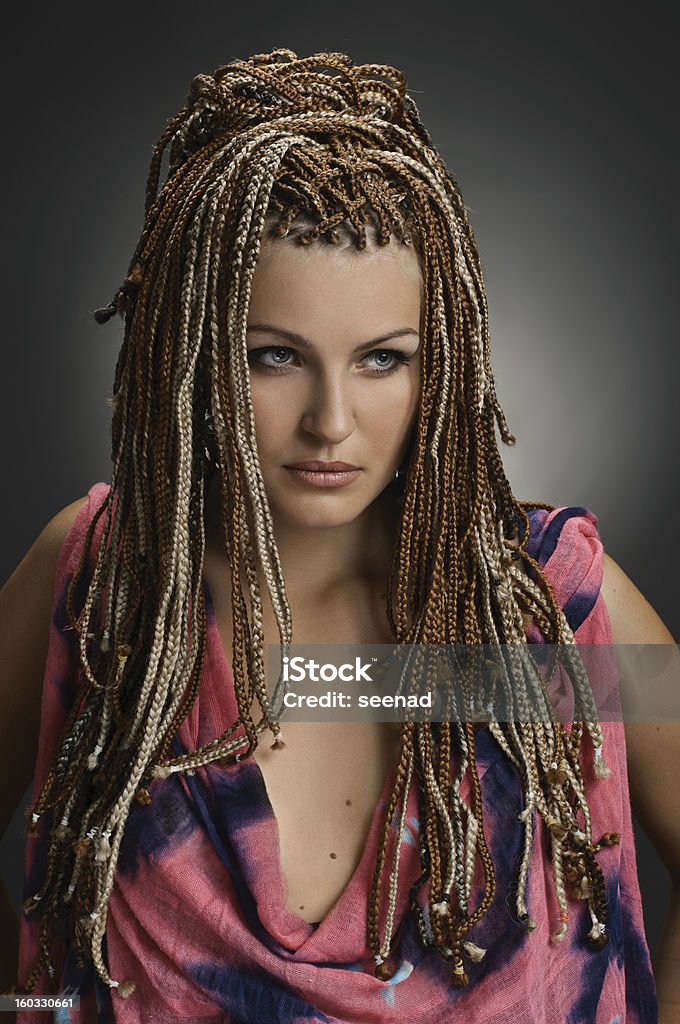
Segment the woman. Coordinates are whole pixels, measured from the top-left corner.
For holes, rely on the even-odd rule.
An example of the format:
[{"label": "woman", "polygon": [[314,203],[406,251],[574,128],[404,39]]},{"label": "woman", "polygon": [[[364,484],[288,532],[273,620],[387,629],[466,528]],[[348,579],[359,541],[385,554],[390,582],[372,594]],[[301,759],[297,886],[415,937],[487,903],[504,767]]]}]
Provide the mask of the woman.
[{"label": "woman", "polygon": [[[304,58],[279,49],[196,76],[185,106],[167,126],[151,159],[144,228],[122,287],[96,319],[125,315],[125,336],[113,382],[113,477],[57,516],[2,593],[12,670],[4,705],[22,722],[31,700],[14,695],[28,655],[25,590],[33,574],[58,560],[27,855],[26,893],[17,992],[80,992],[80,1019],[248,1021],[653,1021],[657,1012],[636,876],[622,724],[589,722],[390,723],[285,723],[285,735],[268,693],[268,643],[478,644],[673,642],[664,625],[602,548],[591,511],[517,501],[505,477],[494,433],[514,444],[495,394],[481,266],[459,189],[434,148],[398,69],[353,63],[342,53]],[[649,795],[677,758],[672,728],[632,733],[628,756],[642,801],[636,810],[677,878],[678,820],[672,794]],[[675,910],[663,955],[677,956],[678,917]],[[661,961],[658,986],[672,1003],[671,974]],[[20,759],[18,730],[6,767]],[[161,162],[168,151],[168,172],[159,191]]]}]

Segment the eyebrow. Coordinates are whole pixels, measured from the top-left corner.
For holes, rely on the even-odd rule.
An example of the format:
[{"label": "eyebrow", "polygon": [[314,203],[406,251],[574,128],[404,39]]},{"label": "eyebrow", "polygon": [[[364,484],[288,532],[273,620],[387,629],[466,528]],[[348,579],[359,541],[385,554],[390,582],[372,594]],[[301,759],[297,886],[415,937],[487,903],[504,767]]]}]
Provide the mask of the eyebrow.
[{"label": "eyebrow", "polygon": [[[294,332],[267,324],[256,323],[248,324],[246,330],[268,333],[281,337],[305,349],[311,349],[315,347],[309,340]],[[354,352],[361,352],[369,350],[391,339],[406,336],[419,336],[419,332],[410,327],[401,327],[390,331],[386,334],[357,346]]]}]

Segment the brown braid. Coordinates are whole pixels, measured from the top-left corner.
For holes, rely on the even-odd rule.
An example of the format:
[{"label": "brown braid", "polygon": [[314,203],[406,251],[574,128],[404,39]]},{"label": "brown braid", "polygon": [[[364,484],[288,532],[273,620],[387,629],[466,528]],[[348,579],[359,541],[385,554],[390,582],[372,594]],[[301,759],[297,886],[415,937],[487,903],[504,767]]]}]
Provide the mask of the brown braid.
[{"label": "brown braid", "polygon": [[[91,959],[100,978],[124,997],[134,989],[134,980],[112,980],[101,947],[120,844],[132,803],[152,800],[151,782],[213,762],[229,764],[252,753],[264,729],[283,742],[264,684],[262,601],[256,568],[262,571],[282,644],[292,642],[291,616],[256,448],[245,338],[250,289],[263,238],[286,238],[285,244],[412,245],[420,261],[423,303],[420,406],[411,448],[386,610],[396,643],[525,645],[522,611],[531,614],[548,642],[574,645],[573,634],[538,563],[528,555],[529,509],[553,506],[516,500],[504,472],[494,428],[506,444],[514,443],[496,395],[490,360],[488,315],[481,263],[460,190],[433,144],[398,68],[355,64],[343,53],[320,53],[302,59],[282,48],[195,76],[184,107],[170,120],[153,152],[146,189],[144,226],[124,281],[109,304],[94,313],[101,324],[118,312],[126,327],[113,381],[112,477],[109,495],[89,527],[79,565],[68,591],[67,608],[79,642],[79,686],[50,771],[29,815],[32,835],[44,813],[52,812],[45,879],[25,910],[41,910],[41,954],[21,992],[32,993],[45,968],[54,975],[51,950],[55,938],[73,938],[80,961]],[[452,964],[453,984],[469,980],[463,959],[484,953],[465,938],[491,907],[497,882],[486,841],[472,724],[403,724],[401,751],[382,831],[368,909],[368,940],[380,977],[390,976],[399,857],[391,819],[403,812],[411,785],[417,788],[420,809],[422,872],[409,899],[422,942]],[[601,729],[594,714],[586,723],[491,723],[492,734],[516,768],[525,794],[524,849],[517,890],[517,914],[531,928],[525,887],[535,821],[542,820],[551,839],[561,933],[566,929],[566,884],[589,905],[595,947],[607,940],[604,881],[594,855],[617,834],[593,843],[581,764],[583,731],[594,741],[596,772],[605,776]],[[219,473],[224,542],[232,571],[232,672],[239,717],[223,735],[181,757],[167,757],[171,741],[196,700],[205,650],[206,609],[201,585],[205,553],[204,502],[210,475]],[[87,564],[90,570],[88,594],[77,617],[72,603]],[[473,908],[470,882],[476,861],[483,868],[484,890]],[[94,527],[105,511],[101,544],[92,552]],[[470,778],[470,804],[461,796],[464,777]],[[250,599],[242,597],[240,568],[245,574]],[[168,154],[167,178],[160,185],[162,160]],[[586,682],[575,668],[575,682],[586,695]],[[427,909],[416,897],[427,888]],[[262,718],[251,714],[256,697]]]}]

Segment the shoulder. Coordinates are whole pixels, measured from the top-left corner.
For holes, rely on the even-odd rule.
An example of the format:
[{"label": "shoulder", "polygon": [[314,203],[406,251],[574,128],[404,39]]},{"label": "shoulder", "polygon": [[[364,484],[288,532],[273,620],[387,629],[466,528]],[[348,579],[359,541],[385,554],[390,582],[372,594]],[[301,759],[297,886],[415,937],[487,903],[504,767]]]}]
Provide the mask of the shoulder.
[{"label": "shoulder", "polygon": [[27,598],[36,597],[39,591],[46,590],[51,593],[58,560],[65,541],[72,529],[80,511],[89,500],[88,495],[84,495],[60,509],[46,524],[36,538],[2,589],[2,593],[4,597],[25,592]]},{"label": "shoulder", "polygon": [[559,559],[569,555],[576,556],[601,545],[598,530],[598,517],[587,507],[575,505],[549,507],[522,502],[528,517],[530,529],[527,550],[543,566],[554,557]]},{"label": "shoulder", "polygon": [[56,583],[91,516],[93,500],[107,493],[108,485],[97,483],[84,495],[69,503],[52,516],[37,536],[0,591],[0,614],[3,640],[2,647],[6,651],[10,636],[15,644],[23,643],[22,657],[34,642],[39,649],[46,644]]},{"label": "shoulder", "polygon": [[58,552],[74,524],[80,511],[89,501],[89,495],[87,494],[65,506],[54,515],[45,526],[37,540],[45,551]]},{"label": "shoulder", "polygon": [[[671,710],[665,710],[661,721],[654,721],[656,706],[668,707],[661,685],[670,673],[674,676],[677,657],[670,660],[663,673],[658,673],[659,659],[650,652],[641,658],[643,645],[675,644],[674,638],[656,611],[618,563],[606,552],[603,557],[602,595],[608,612],[614,645],[632,645],[618,652],[617,659],[618,679],[625,706],[630,702],[633,717],[625,721],[625,744],[632,810],[676,883],[680,880],[680,791],[676,784],[680,766],[680,726]],[[676,681],[671,677],[671,700],[675,699]]]},{"label": "shoulder", "polygon": [[526,549],[562,586],[566,599],[577,589],[590,591],[594,600],[598,590],[606,607],[611,625],[613,642],[623,644],[651,643],[675,643],[674,639],[658,614],[618,563],[605,551],[598,527],[599,520],[596,514],[584,506],[532,507],[525,502],[530,524],[530,537]]},{"label": "shoulder", "polygon": [[612,639],[615,644],[658,644],[675,643],[674,639],[658,614],[618,563],[604,551],[602,558],[602,580],[601,591],[610,619],[612,630]]},{"label": "shoulder", "polygon": [[[583,642],[595,642],[605,636],[606,626],[598,600],[601,582],[603,548],[597,525],[597,516],[588,508],[575,505],[553,507],[522,502],[529,520],[530,533],[524,545],[526,552],[540,568],[551,587],[558,605],[563,611],[576,637]],[[531,578],[536,579],[536,574],[530,571]]]},{"label": "shoulder", "polygon": [[0,771],[4,780],[0,792],[0,833],[4,830],[32,776],[37,754],[43,677],[47,658],[55,588],[62,552],[80,511],[88,499],[84,496],[69,504],[56,513],[44,527],[0,591],[0,648],[3,658],[3,669],[0,681],[0,719],[11,723],[0,746]]},{"label": "shoulder", "polygon": [[38,548],[43,557],[48,560],[55,570],[61,558],[63,567],[84,539],[90,521],[109,493],[110,485],[102,482],[97,482],[91,486],[86,494],[65,506],[54,515],[45,526],[33,546]]}]

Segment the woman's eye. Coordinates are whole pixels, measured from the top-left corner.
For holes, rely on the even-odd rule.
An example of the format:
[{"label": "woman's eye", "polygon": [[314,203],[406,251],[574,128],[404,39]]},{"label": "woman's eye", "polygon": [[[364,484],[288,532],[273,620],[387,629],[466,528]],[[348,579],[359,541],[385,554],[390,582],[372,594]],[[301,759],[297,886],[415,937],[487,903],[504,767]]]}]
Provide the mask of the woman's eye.
[{"label": "woman's eye", "polygon": [[287,370],[292,364],[290,357],[295,354],[290,348],[279,346],[256,349],[249,351],[248,356],[249,363],[254,364],[266,370],[276,372]]},{"label": "woman's eye", "polygon": [[365,359],[375,358],[374,366],[376,375],[394,372],[399,366],[408,364],[409,358],[400,351],[387,349],[389,350],[378,350],[368,353]]},{"label": "woman's eye", "polygon": [[[290,348],[283,346],[271,346],[249,350],[248,359],[249,363],[268,373],[282,373],[287,372],[296,365],[295,360],[296,353]],[[408,364],[410,358],[397,350],[386,349],[373,351],[364,356],[361,362],[370,367],[370,375],[377,376],[388,374],[396,371],[400,365]]]}]

